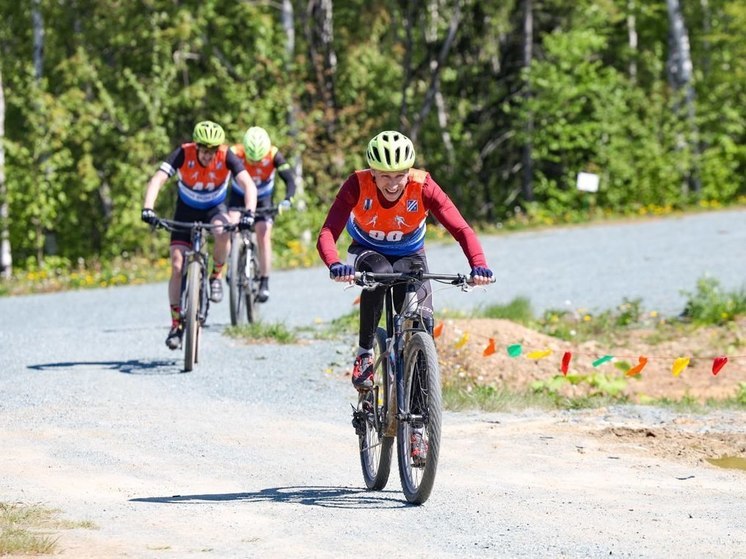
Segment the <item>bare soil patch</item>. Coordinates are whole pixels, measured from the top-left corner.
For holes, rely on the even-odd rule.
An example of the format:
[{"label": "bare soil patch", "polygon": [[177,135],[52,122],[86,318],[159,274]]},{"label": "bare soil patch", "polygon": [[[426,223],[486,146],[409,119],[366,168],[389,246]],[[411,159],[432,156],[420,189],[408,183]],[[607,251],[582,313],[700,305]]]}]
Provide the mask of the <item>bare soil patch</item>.
[{"label": "bare soil patch", "polygon": [[[647,340],[655,333],[651,330],[631,330],[618,334],[612,346],[593,341],[576,344],[548,336],[507,320],[493,319],[445,319],[442,334],[437,338],[439,355],[443,361],[443,377],[460,378],[478,384],[521,390],[528,389],[535,380],[545,381],[562,374],[560,367],[563,354],[568,351],[573,353],[568,374],[591,375],[599,373],[628,380],[624,394],[633,402],[647,403],[652,399],[687,400],[701,402],[735,398],[739,392],[740,384],[746,382],[746,369],[743,356],[736,355],[744,322],[733,329],[701,328],[676,339],[655,344]],[[640,375],[628,376],[613,363],[623,361],[636,366],[641,355],[649,359]],[[587,395],[592,388],[588,383],[569,384],[560,390],[569,397]],[[690,357],[690,364],[678,377],[672,374],[673,361],[679,357]],[[713,357],[729,354],[729,360],[716,376],[712,373]],[[519,357],[509,357],[507,346],[521,343],[523,351]],[[529,359],[527,353],[548,349],[553,352],[543,359]],[[614,355],[614,361],[595,367],[591,363],[605,355]],[[496,352],[488,356],[483,355],[490,339],[494,339]],[[467,341],[461,348],[455,347],[467,334]]]},{"label": "bare soil patch", "polygon": [[[657,345],[648,341],[654,332],[646,330],[631,330],[619,334],[611,346],[592,341],[576,344],[548,336],[507,320],[491,319],[445,319],[442,333],[437,339],[444,381],[459,379],[467,383],[519,391],[528,390],[535,381],[547,381],[562,373],[560,368],[563,352],[570,351],[573,355],[569,370],[569,375],[591,375],[599,373],[628,381],[622,393],[633,403],[647,403],[657,400],[700,402],[734,400],[746,381],[744,359],[737,354],[744,326],[743,322],[725,330],[720,328],[701,328]],[[691,463],[702,463],[714,457],[746,457],[746,431],[743,426],[745,413],[742,409],[729,419],[705,413],[681,413],[662,425],[585,426],[587,432],[608,444],[627,446],[628,450]],[[591,363],[603,355],[613,355],[616,360],[635,365],[641,355],[650,359],[640,375],[629,377],[611,362],[595,367]],[[589,382],[561,384],[557,392],[568,397],[588,396],[594,389]],[[691,357],[690,365],[677,377],[672,374],[672,363],[678,357]],[[716,376],[712,373],[713,355],[729,355],[729,361]],[[526,353],[548,349],[553,352],[544,359],[528,359]],[[524,352],[518,357],[509,357],[507,346],[521,343]],[[484,356],[490,340],[494,338],[496,353]],[[600,409],[594,412],[602,416],[606,410]],[[467,334],[466,344],[457,347]]]}]

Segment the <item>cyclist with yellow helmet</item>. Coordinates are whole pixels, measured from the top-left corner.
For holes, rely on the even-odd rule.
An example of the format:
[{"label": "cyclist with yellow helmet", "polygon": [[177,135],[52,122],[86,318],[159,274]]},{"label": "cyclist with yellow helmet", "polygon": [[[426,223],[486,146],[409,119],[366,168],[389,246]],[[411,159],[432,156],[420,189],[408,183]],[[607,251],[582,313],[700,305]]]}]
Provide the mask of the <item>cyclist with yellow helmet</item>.
[{"label": "cyclist with yellow helmet", "polygon": [[[388,130],[380,133],[369,141],[366,153],[369,168],[356,171],[343,183],[321,229],[317,243],[318,252],[330,271],[331,278],[338,282],[352,282],[356,271],[383,273],[402,272],[417,268],[428,271],[424,248],[426,218],[431,213],[459,243],[471,267],[472,282],[477,285],[485,285],[491,282],[492,272],[488,267],[482,247],[474,232],[447,195],[426,171],[414,168],[415,150],[411,140],[402,133]],[[359,346],[353,367],[352,384],[359,389],[372,387],[374,336],[382,313],[385,287],[372,290],[362,290],[360,302]],[[433,325],[431,286],[426,281],[417,294],[425,314],[423,320],[431,334]],[[346,263],[341,261],[335,244],[345,227],[352,238]],[[402,303],[406,293],[395,287],[394,298],[397,309]]]},{"label": "cyclist with yellow helmet", "polygon": [[[275,175],[279,174],[286,186],[285,198],[280,205],[287,209],[291,207],[296,188],[294,177],[290,165],[277,147],[273,145],[267,131],[263,128],[255,126],[247,130],[241,143],[232,146],[231,150],[241,158],[247,171],[257,186],[257,206],[259,210],[271,208],[273,204]],[[257,302],[266,302],[269,297],[269,276],[271,272],[272,256],[271,238],[273,219],[258,212],[256,219],[255,230],[259,252],[260,284],[257,296]],[[232,186],[229,208],[240,206],[243,198],[242,186],[234,180]],[[234,221],[238,215],[231,212],[231,217]]]},{"label": "cyclist with yellow helmet", "polygon": [[[163,162],[148,182],[141,217],[145,223],[156,224],[159,218],[153,209],[160,189],[174,174],[178,175],[178,198],[173,220],[187,222],[201,221],[206,223],[223,224],[229,223],[227,199],[231,174],[242,187],[244,194],[241,205],[244,211],[241,221],[242,227],[251,227],[253,223],[253,213],[256,208],[256,186],[239,158],[227,148],[223,127],[211,121],[198,122],[193,131],[193,142],[185,143],[174,150]],[[190,233],[186,231],[171,232],[170,254],[171,272],[168,290],[172,324],[165,344],[172,350],[180,346],[183,330],[181,322],[180,296],[184,253],[191,245]],[[210,278],[210,299],[216,303],[222,300],[221,276],[227,254],[230,235],[219,228],[214,231],[213,269]]]}]

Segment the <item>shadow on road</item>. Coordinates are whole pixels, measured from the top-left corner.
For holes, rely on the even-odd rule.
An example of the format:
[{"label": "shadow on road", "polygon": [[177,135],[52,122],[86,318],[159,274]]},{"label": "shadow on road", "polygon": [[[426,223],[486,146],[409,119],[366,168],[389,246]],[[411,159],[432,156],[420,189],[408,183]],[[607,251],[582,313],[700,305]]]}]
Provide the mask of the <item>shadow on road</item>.
[{"label": "shadow on road", "polygon": [[178,503],[196,504],[203,502],[228,501],[264,502],[289,503],[334,508],[357,509],[370,509],[397,508],[409,506],[407,502],[399,498],[393,498],[390,494],[400,494],[394,491],[378,492],[369,492],[358,488],[340,487],[278,487],[265,489],[255,492],[190,495],[176,495],[169,497],[147,497],[130,499],[131,502],[143,502],[169,504]]},{"label": "shadow on road", "polygon": [[146,375],[160,375],[181,374],[182,370],[181,363],[174,360],[139,360],[120,361],[94,361],[64,362],[30,365],[26,368],[41,371],[71,368],[100,368],[112,370],[127,374]]}]

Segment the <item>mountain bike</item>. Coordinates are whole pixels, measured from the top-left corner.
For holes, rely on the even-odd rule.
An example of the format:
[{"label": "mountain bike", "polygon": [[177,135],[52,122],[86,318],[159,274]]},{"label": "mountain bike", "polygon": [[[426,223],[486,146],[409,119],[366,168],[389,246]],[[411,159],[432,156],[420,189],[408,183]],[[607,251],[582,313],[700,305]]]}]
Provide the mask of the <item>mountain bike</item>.
[{"label": "mountain bike", "polygon": [[[353,424],[359,439],[360,458],[364,480],[368,489],[381,490],[386,486],[389,477],[394,438],[397,442],[397,455],[401,485],[407,501],[414,504],[422,504],[427,500],[433,487],[437,469],[441,437],[442,396],[438,358],[432,334],[426,327],[416,293],[418,286],[427,280],[458,286],[465,292],[471,289],[468,276],[459,274],[433,274],[418,270],[410,272],[381,273],[361,272],[355,273],[356,283],[366,289],[385,287],[385,328],[379,327],[376,333],[374,352],[374,383],[372,388],[359,393],[358,407],[353,410]],[[394,312],[393,286],[406,283],[406,293],[401,313]]]},{"label": "mountain bike", "polygon": [[182,343],[184,350],[184,371],[189,372],[193,370],[194,364],[198,362],[200,333],[202,327],[206,321],[209,309],[209,284],[207,243],[204,238],[206,233],[217,228],[222,228],[226,231],[232,231],[238,228],[236,224],[213,224],[198,222],[181,222],[159,218],[155,226],[170,231],[180,231],[189,230],[191,234],[191,247],[185,253],[185,258],[182,275],[180,303],[183,332]]},{"label": "mountain bike", "polygon": [[[235,230],[231,238],[231,247],[228,262],[228,268],[227,275],[229,287],[230,319],[233,326],[245,323],[253,323],[259,321],[259,306],[257,299],[260,286],[260,270],[255,232],[247,230],[243,231]],[[282,211],[278,205],[273,207],[256,209],[255,216],[273,217]]]}]

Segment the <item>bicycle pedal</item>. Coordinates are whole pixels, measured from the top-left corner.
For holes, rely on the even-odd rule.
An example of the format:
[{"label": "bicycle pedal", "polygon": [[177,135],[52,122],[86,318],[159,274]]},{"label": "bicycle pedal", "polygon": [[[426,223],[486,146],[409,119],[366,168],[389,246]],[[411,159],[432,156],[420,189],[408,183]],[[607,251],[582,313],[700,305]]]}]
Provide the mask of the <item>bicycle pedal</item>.
[{"label": "bicycle pedal", "polygon": [[352,425],[355,429],[356,434],[359,436],[364,436],[366,431],[366,413],[360,409],[353,411]]}]

